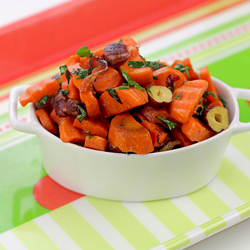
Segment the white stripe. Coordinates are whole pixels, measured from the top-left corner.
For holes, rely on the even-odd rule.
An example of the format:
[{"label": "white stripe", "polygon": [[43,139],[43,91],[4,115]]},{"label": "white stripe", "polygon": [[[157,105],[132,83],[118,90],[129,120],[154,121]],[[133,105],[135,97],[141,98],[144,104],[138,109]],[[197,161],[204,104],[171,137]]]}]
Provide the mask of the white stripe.
[{"label": "white stripe", "polygon": [[231,144],[229,144],[225,155],[234,165],[250,179],[250,160],[245,156],[236,148]]},{"label": "white stripe", "polygon": [[1,115],[5,114],[9,112],[9,100],[7,99],[3,101],[0,101],[1,107],[0,111],[0,115]]},{"label": "white stripe", "polygon": [[223,11],[217,14],[212,15],[212,16],[199,21],[185,27],[169,33],[147,42],[143,43],[140,48],[140,53],[146,57],[149,55],[178,43],[198,35],[214,28],[222,25],[229,22],[241,17],[249,13],[250,7],[250,2],[246,2],[239,5],[229,9]]},{"label": "white stripe", "polygon": [[167,248],[162,244],[158,245],[157,246],[150,249],[151,250],[167,250]]},{"label": "white stripe", "polygon": [[180,197],[172,198],[170,199],[175,205],[176,206],[197,226],[202,224],[210,220],[210,218],[194,203],[186,196],[182,196]]},{"label": "white stripe", "polygon": [[176,236],[153,214],[151,213],[143,203],[125,202],[121,202],[146,228],[162,243],[174,237]]},{"label": "white stripe", "polygon": [[25,136],[21,138],[6,144],[2,146],[0,146],[0,151],[4,150],[8,148],[23,142],[32,138],[36,136],[32,134],[28,134],[26,135]]},{"label": "white stripe", "polygon": [[6,249],[7,250],[27,250],[27,249],[19,239],[10,231],[3,232],[5,233],[0,234],[0,242]]},{"label": "white stripe", "polygon": [[237,223],[242,221],[242,219],[239,212],[236,210],[232,210],[230,211],[225,214],[221,215],[225,220],[227,224],[227,228],[228,227],[235,225]]},{"label": "white stripe", "polygon": [[226,205],[232,209],[233,209],[246,203],[240,199],[226,184],[217,177],[215,177],[207,186],[210,190],[214,192]]},{"label": "white stripe", "polygon": [[81,249],[69,236],[53,219],[48,215],[50,214],[46,214],[44,215],[34,219],[33,220],[42,230],[58,247],[59,249],[66,250],[70,249],[79,250]]},{"label": "white stripe", "polygon": [[[188,246],[192,245],[206,238],[204,231],[200,227],[196,227],[196,228],[190,230],[185,233],[189,238],[190,240],[190,244]],[[186,245],[185,248],[187,247]]]},{"label": "white stripe", "polygon": [[96,231],[115,249],[123,250],[121,249],[127,250],[134,249],[134,247],[115,229],[99,212],[85,197],[84,197],[70,203],[78,212]]}]

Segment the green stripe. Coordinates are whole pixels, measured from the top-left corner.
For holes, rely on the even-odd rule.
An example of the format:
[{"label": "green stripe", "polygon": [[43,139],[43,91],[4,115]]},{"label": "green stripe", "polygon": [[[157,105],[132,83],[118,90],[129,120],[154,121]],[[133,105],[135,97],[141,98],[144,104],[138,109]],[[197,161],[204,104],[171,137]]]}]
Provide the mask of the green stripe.
[{"label": "green stripe", "polygon": [[78,244],[80,248],[85,249],[97,249],[108,250],[113,249],[102,236],[83,218],[70,204],[68,204],[54,211],[51,211],[49,214],[62,229]]},{"label": "green stripe", "polygon": [[231,210],[221,199],[217,196],[207,187],[203,187],[203,188],[197,191],[187,195],[208,217],[212,219]]},{"label": "green stripe", "polygon": [[162,200],[149,202],[145,202],[143,203],[160,221],[176,236],[181,234],[197,226],[185,215],[185,214],[168,199],[164,200]]},{"label": "green stripe", "polygon": [[243,173],[233,164],[226,158],[224,158],[222,163],[221,168],[217,176],[219,178],[239,197],[245,202],[249,202],[250,200],[250,191],[249,193],[250,187],[250,179]]},{"label": "green stripe", "polygon": [[172,54],[176,51],[184,50],[183,49],[184,47],[188,47],[191,46],[200,41],[203,40],[210,38],[210,37],[222,32],[225,32],[226,29],[231,29],[235,26],[237,26],[247,21],[249,21],[250,15],[250,14],[249,14],[237,19],[223,25],[210,30],[197,36],[191,38],[179,43],[174,45],[175,46],[168,47],[151,54],[147,55],[147,60],[154,60],[165,57],[167,55]]},{"label": "green stripe", "polygon": [[6,250],[6,249],[0,242],[0,250]]},{"label": "green stripe", "polygon": [[241,218],[244,218],[250,215],[250,203],[246,203],[248,204],[245,204],[235,209],[240,213]]},{"label": "green stripe", "polygon": [[16,137],[11,137],[7,140],[4,141],[0,143],[0,147],[1,147],[16,141],[22,138],[28,137],[29,134],[23,133],[21,133],[15,136]]},{"label": "green stripe", "polygon": [[207,236],[213,233],[214,232],[219,230],[225,227],[226,227],[226,222],[223,217],[218,217],[201,225],[200,227],[203,229],[205,236]]},{"label": "green stripe", "polygon": [[190,243],[190,239],[189,238],[186,234],[183,234],[170,240],[162,244],[164,244],[164,245],[167,249],[168,250],[177,250],[184,246],[188,245]]},{"label": "green stripe", "polygon": [[24,244],[26,248],[31,249],[41,250],[48,249],[50,250],[59,249],[55,244],[39,227],[34,221],[31,221],[26,223],[11,230],[20,241]]},{"label": "green stripe", "polygon": [[150,233],[146,227],[139,222],[136,218],[121,202],[105,200],[95,198],[91,197],[86,197],[87,200],[106,218],[117,231],[119,231],[122,236],[136,249],[149,249],[161,243]]},{"label": "green stripe", "polygon": [[0,136],[0,145],[4,144],[5,143],[9,140],[14,137],[15,137],[19,136],[25,133],[14,130],[10,129],[12,130],[9,130],[9,131],[5,133]]},{"label": "green stripe", "polygon": [[[250,134],[248,133],[243,133],[232,137],[231,142],[246,158],[250,160]],[[250,81],[249,83],[249,88],[250,86]]]}]

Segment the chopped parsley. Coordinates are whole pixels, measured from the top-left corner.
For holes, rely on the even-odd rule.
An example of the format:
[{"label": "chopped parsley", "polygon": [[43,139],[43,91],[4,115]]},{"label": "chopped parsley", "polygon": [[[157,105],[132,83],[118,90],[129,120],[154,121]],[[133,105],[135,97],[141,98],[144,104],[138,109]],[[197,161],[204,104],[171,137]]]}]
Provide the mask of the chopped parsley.
[{"label": "chopped parsley", "polygon": [[78,106],[78,107],[81,113],[81,115],[79,115],[76,117],[80,123],[87,115],[86,111],[79,105]]},{"label": "chopped parsley", "polygon": [[173,67],[175,69],[180,71],[181,73],[186,72],[187,76],[190,77],[189,72],[188,70],[192,69],[186,65],[185,66],[180,63],[179,63]]},{"label": "chopped parsley", "polygon": [[128,66],[135,68],[151,67],[155,70],[159,69],[163,67],[167,67],[167,66],[156,61],[144,61],[146,62],[138,61],[129,61],[128,64]]},{"label": "chopped parsley", "polygon": [[68,90],[61,90],[62,95],[64,96],[68,95]]},{"label": "chopped parsley", "polygon": [[48,102],[49,98],[49,96],[47,95],[45,96],[39,101],[38,102],[37,106],[39,107],[44,105]]},{"label": "chopped parsley", "polygon": [[76,51],[76,54],[80,57],[88,57],[92,54],[91,53],[87,46],[84,46],[82,47]]},{"label": "chopped parsley", "polygon": [[122,74],[125,79],[127,82],[128,83],[124,83],[122,84],[126,86],[127,85],[131,87],[134,87],[140,90],[145,91],[145,89],[136,82],[132,80],[130,76],[128,75],[124,69],[122,69]]},{"label": "chopped parsley", "polygon": [[167,118],[158,117],[160,116],[154,116],[161,121],[161,122],[167,126],[168,126],[169,130],[170,130],[174,129],[177,125],[177,123],[171,121],[166,119]]},{"label": "chopped parsley", "polygon": [[180,92],[175,98],[175,99],[179,99],[182,95]]},{"label": "chopped parsley", "polygon": [[116,93],[114,88],[108,88],[110,89],[106,89],[106,90],[112,98],[116,100],[118,102],[122,104],[122,103],[119,98],[117,94]]},{"label": "chopped parsley", "polygon": [[204,94],[203,95],[204,98],[208,96],[208,95],[212,95],[215,99],[216,97],[216,95],[212,92],[206,90]]}]

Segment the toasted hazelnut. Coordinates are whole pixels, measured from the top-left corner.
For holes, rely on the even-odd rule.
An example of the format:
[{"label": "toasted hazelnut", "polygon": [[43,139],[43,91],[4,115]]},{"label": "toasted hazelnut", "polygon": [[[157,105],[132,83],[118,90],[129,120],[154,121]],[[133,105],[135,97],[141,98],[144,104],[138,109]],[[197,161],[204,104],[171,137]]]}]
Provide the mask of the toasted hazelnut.
[{"label": "toasted hazelnut", "polygon": [[168,88],[164,86],[155,86],[155,85],[147,88],[147,91],[149,95],[150,99],[150,103],[154,106],[160,106],[160,104],[169,103],[172,101],[172,97],[173,97],[172,91]]},{"label": "toasted hazelnut", "polygon": [[203,118],[207,123],[207,124],[212,130],[216,132],[220,132],[223,130],[227,129],[229,126],[229,119],[228,110],[224,107],[218,106],[216,106],[209,109],[206,109],[203,113]]},{"label": "toasted hazelnut", "polygon": [[167,144],[159,150],[162,152],[163,151],[167,151],[171,150],[176,146],[181,144],[181,141],[179,140],[176,140],[172,141],[167,142]]},{"label": "toasted hazelnut", "polygon": [[125,62],[129,57],[130,56],[130,52],[128,49],[127,45],[122,43],[111,43],[105,47],[104,50],[103,56],[105,60],[107,60],[109,65],[115,68],[119,66]]},{"label": "toasted hazelnut", "polygon": [[77,116],[81,114],[81,113],[77,105],[78,104],[76,104],[70,99],[68,99],[66,103],[66,109],[68,114],[73,116]]}]

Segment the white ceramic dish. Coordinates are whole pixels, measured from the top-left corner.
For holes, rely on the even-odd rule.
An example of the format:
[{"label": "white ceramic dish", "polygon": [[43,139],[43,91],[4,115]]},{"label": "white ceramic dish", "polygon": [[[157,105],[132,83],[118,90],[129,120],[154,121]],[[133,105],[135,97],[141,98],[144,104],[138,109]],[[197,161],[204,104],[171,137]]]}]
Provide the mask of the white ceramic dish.
[{"label": "white ceramic dish", "polygon": [[192,192],[199,189],[209,183],[216,175],[219,169],[231,137],[236,134],[250,131],[250,123],[241,123],[239,120],[239,110],[237,98],[250,100],[250,90],[245,89],[231,88],[220,80],[213,78],[214,83],[223,99],[227,101],[228,105],[230,124],[228,129],[207,140],[187,147],[165,152],[153,153],[145,155],[130,155],[97,151],[77,146],[73,144],[64,143],[58,138],[51,134],[42,127],[35,114],[35,108],[32,104],[30,111],[31,119],[30,123],[21,122],[17,117],[17,101],[19,96],[26,91],[27,86],[20,86],[12,89],[10,95],[9,118],[11,127],[20,131],[37,135],[39,141],[44,167],[48,175],[57,182],[63,186],[74,191],[91,196],[107,199],[123,201],[144,201],[161,199],[179,196]]}]

